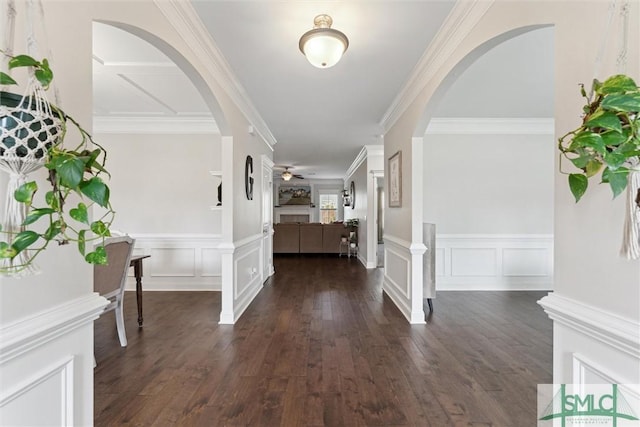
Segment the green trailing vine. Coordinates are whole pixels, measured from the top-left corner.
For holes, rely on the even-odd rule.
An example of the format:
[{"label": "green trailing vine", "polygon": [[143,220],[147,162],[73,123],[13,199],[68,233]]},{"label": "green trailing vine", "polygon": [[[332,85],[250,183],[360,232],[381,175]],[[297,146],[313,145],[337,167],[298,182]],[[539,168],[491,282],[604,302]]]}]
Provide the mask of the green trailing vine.
[{"label": "green trailing vine", "polygon": [[[47,180],[50,185],[45,194],[43,205],[34,205],[34,196],[40,189],[34,180],[20,186],[13,195],[16,201],[28,207],[28,213],[19,232],[0,229],[0,259],[13,260],[21,253],[28,251],[27,263],[0,266],[0,274],[17,273],[31,265],[34,259],[54,241],[61,245],[74,242],[83,258],[90,264],[107,264],[107,258],[104,243],[105,238],[111,235],[110,228],[115,215],[109,200],[110,190],[101,177],[109,174],[105,168],[106,152],[77,121],[55,105],[51,104],[52,112],[61,119],[61,132],[56,141],[46,150],[44,167],[49,171]],[[53,79],[53,74],[46,59],[39,61],[27,55],[10,56],[9,69],[21,67],[31,67],[36,78],[45,90],[49,87]],[[80,135],[80,143],[72,149],[63,147],[69,126],[76,129]],[[6,73],[0,71],[0,85],[17,85],[16,81]],[[95,204],[103,208],[104,214],[98,219],[90,220],[90,211]]]},{"label": "green trailing vine", "polygon": [[570,161],[581,173],[573,173],[561,172],[568,175],[569,187],[577,203],[586,192],[590,178],[600,173],[602,183],[608,183],[615,198],[626,189],[630,170],[639,168],[640,154],[640,89],[633,79],[625,75],[615,75],[602,82],[594,80],[591,94],[587,95],[583,84],[580,92],[587,102],[583,108],[584,114],[581,126],[561,137],[558,146],[562,156]]}]

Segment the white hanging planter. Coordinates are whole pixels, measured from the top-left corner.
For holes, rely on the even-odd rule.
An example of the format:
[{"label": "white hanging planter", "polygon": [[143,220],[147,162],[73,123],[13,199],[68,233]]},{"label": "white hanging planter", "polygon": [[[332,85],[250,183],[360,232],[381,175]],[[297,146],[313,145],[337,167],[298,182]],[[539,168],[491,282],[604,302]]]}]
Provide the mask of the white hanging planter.
[{"label": "white hanging planter", "polygon": [[[28,213],[26,205],[18,202],[14,197],[15,191],[27,182],[27,175],[43,166],[46,161],[47,150],[59,139],[62,124],[59,116],[53,112],[47,100],[37,96],[38,89],[32,93],[24,96],[8,92],[0,92],[0,170],[6,171],[9,175],[9,181],[7,186],[4,217],[3,230],[8,236],[8,244],[13,244],[13,237],[24,230],[23,224]],[[13,266],[23,266],[28,263],[29,255],[25,250],[12,259],[4,259],[1,266],[11,272]],[[37,267],[31,264],[28,268],[16,267],[14,273],[21,275],[34,274],[38,272]]]}]

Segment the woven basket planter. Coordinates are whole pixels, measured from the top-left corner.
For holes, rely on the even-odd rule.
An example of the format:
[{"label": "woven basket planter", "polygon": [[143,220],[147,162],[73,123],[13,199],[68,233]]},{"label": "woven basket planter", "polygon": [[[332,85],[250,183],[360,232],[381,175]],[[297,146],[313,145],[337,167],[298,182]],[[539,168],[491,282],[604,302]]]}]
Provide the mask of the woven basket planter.
[{"label": "woven basket planter", "polygon": [[35,97],[30,96],[24,97],[15,93],[5,92],[0,92],[0,158],[16,160],[16,158],[26,161],[43,162],[48,148],[55,144],[61,132],[61,121],[59,115],[51,111],[50,107],[44,102],[38,102]]}]

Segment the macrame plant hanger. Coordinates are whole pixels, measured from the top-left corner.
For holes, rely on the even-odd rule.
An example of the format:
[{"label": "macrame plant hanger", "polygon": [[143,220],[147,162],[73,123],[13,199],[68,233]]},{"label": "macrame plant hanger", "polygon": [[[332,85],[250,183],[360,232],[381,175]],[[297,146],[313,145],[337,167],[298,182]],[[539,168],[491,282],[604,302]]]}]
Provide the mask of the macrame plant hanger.
[{"label": "macrame plant hanger", "polygon": [[[629,168],[628,183],[625,196],[626,200],[625,217],[623,229],[623,236],[620,255],[629,260],[640,258],[640,211],[639,200],[640,178],[640,163],[637,158],[625,165]],[[629,0],[624,0],[620,8],[621,31],[620,36],[620,49],[616,59],[616,72],[623,75],[626,70],[627,58],[629,11]],[[593,77],[598,78],[600,73],[608,38],[611,33],[613,20],[617,6],[617,0],[612,0],[609,6],[607,20],[600,46],[598,50],[594,67]],[[592,99],[593,93],[593,87],[588,98]]]},{"label": "macrame plant hanger", "polygon": [[[625,258],[631,260],[635,260],[640,258],[640,162],[637,157],[626,166],[629,168],[628,183],[625,196],[626,200],[625,217],[623,229],[623,237],[620,251],[620,255]],[[628,45],[629,13],[630,4],[628,0],[624,0],[620,9],[621,28],[619,53],[616,59],[616,69],[617,73],[624,74],[626,70]],[[604,48],[599,54],[597,66],[600,65]],[[615,0],[613,3],[615,9]]]},{"label": "macrame plant hanger", "polygon": [[[53,113],[43,87],[35,77],[33,70],[29,67],[27,82],[22,96],[4,92],[0,104],[0,169],[10,174],[6,192],[5,210],[0,240],[5,241],[11,245],[17,234],[24,230],[23,224],[27,214],[27,206],[14,198],[15,191],[27,181],[27,175],[45,165],[48,148],[54,144],[61,133],[62,123],[58,116]],[[37,10],[44,32],[44,12],[40,1],[29,0],[26,4],[26,30],[27,54],[37,59],[37,44],[34,29],[34,11]],[[35,274],[40,271],[30,261],[29,251],[23,251],[11,259],[0,259],[0,267],[14,277]],[[14,0],[7,0],[6,28],[4,51],[9,55],[13,55],[16,9]],[[7,57],[2,60],[3,71],[9,74]]]}]

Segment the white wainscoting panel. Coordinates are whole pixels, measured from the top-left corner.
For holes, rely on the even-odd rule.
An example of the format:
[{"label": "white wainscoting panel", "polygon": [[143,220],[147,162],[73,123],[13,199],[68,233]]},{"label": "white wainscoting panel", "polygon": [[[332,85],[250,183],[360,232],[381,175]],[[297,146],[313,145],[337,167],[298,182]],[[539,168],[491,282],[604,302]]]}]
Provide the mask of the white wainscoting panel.
[{"label": "white wainscoting panel", "polygon": [[234,297],[233,308],[235,321],[238,319],[262,288],[262,274],[263,250],[262,246],[263,238],[263,234],[258,234],[234,243],[235,248],[233,256],[234,262],[234,286],[233,293]]},{"label": "white wainscoting panel", "polygon": [[[187,291],[200,290],[219,291],[221,287],[221,253],[218,247],[222,241],[221,235],[209,234],[131,234],[136,239],[134,251],[134,255],[151,255],[143,261],[143,289],[169,291],[182,290]],[[127,290],[135,290],[135,279],[131,268],[127,285]]]},{"label": "white wainscoting panel", "polygon": [[0,327],[0,425],[13,426],[56,425],[64,426],[79,425],[91,425],[93,420],[93,324],[109,301],[94,292]]},{"label": "white wainscoting panel", "polygon": [[[7,426],[39,426],[52,425],[69,426],[73,425],[74,401],[74,373],[74,356],[70,356],[60,363],[50,365],[9,390],[3,390],[0,396],[0,424]],[[37,411],[31,404],[38,402]]]},{"label": "white wainscoting panel", "polygon": [[496,277],[497,251],[493,248],[450,248],[451,258],[451,276],[456,277],[472,277],[476,276],[489,277]]},{"label": "white wainscoting panel", "polygon": [[554,323],[554,383],[593,384],[620,384],[626,398],[633,398],[640,404],[640,320],[625,318],[602,309],[553,292],[543,298],[539,302]]},{"label": "white wainscoting panel", "polygon": [[151,265],[149,277],[195,277],[195,248],[155,248],[150,250],[151,257],[149,260]]},{"label": "white wainscoting panel", "polygon": [[410,242],[404,241],[388,235],[384,237],[384,275],[383,290],[394,302],[407,319],[411,319],[411,302],[410,297],[411,275],[411,261]]},{"label": "white wainscoting panel", "polygon": [[553,235],[472,235],[438,234],[436,238],[436,290],[551,290],[553,283]]}]

